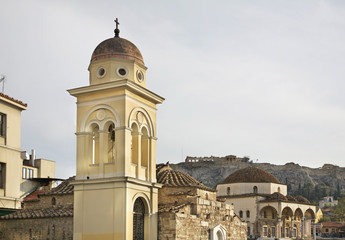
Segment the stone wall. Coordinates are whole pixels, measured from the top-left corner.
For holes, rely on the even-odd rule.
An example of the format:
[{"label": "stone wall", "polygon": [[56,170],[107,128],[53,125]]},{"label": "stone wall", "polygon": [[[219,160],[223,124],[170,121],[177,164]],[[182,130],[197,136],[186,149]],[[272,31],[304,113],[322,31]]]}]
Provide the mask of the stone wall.
[{"label": "stone wall", "polygon": [[[63,194],[59,195],[55,194],[57,195],[41,195],[39,199],[30,200],[28,201],[24,201],[24,209],[33,209],[46,208],[54,206],[72,206],[74,202],[74,195],[72,194]],[[52,199],[55,198],[55,204],[53,205]]]},{"label": "stone wall", "polygon": [[0,240],[73,240],[73,217],[56,217],[54,218],[27,219],[1,220],[0,221],[1,229],[0,236]]},{"label": "stone wall", "polygon": [[226,229],[226,239],[242,240],[247,238],[247,224],[243,222],[236,216],[234,216],[232,206],[221,202],[211,201],[199,198],[195,198],[194,203],[190,203],[177,211],[167,211],[159,213],[159,240],[185,239],[206,240],[212,239],[210,236],[213,229],[220,225]]}]

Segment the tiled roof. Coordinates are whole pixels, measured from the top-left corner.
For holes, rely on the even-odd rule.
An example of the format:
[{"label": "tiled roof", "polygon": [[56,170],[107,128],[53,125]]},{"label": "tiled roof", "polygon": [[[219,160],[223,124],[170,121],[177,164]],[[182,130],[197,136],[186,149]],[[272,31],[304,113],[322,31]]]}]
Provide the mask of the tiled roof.
[{"label": "tiled roof", "polygon": [[203,190],[215,192],[216,190],[207,187],[189,175],[185,173],[180,171],[174,170],[168,165],[157,165],[157,182],[167,187],[196,187]]},{"label": "tiled roof", "polygon": [[275,177],[271,174],[261,169],[253,167],[248,167],[236,171],[228,176],[229,177],[225,178],[221,184],[233,183],[254,182],[258,182],[275,183],[280,184],[280,181]]},{"label": "tiled roof", "polygon": [[181,203],[169,204],[159,205],[158,207],[158,211],[161,212],[179,212],[177,211],[185,206],[191,204],[188,202],[184,202],[186,203]]},{"label": "tiled roof", "polygon": [[0,97],[6,98],[6,99],[16,103],[23,106],[23,107],[27,107],[27,104],[22,102],[22,101],[15,99],[5,94],[1,93],[0,92]]},{"label": "tiled roof", "polygon": [[302,196],[296,196],[295,199],[299,202],[303,203],[310,204],[310,201],[306,198]]},{"label": "tiled roof", "polygon": [[73,194],[74,190],[74,186],[70,183],[75,180],[75,176],[73,176],[64,181],[59,185],[55,188],[54,188],[47,192],[40,195],[54,195],[69,194]]},{"label": "tiled roof", "polygon": [[337,222],[323,222],[320,224],[324,227],[339,227],[337,228],[344,226],[345,224],[344,224]]},{"label": "tiled roof", "polygon": [[41,209],[28,209],[20,210],[10,214],[3,216],[0,217],[0,220],[21,219],[43,218],[60,217],[73,217],[73,207],[71,206],[67,208],[61,208],[53,207]]},{"label": "tiled roof", "polygon": [[43,194],[48,191],[45,190],[37,190],[33,192],[28,195],[24,198],[24,202],[25,201],[37,200],[39,198],[38,194],[39,195]]}]

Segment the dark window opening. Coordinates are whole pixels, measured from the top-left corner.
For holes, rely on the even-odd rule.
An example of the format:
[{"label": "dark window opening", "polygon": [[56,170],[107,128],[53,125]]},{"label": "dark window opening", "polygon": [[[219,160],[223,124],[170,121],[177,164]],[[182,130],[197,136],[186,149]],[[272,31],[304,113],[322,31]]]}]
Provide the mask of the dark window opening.
[{"label": "dark window opening", "polygon": [[3,189],[5,188],[6,172],[6,164],[4,163],[0,163],[0,188]]}]

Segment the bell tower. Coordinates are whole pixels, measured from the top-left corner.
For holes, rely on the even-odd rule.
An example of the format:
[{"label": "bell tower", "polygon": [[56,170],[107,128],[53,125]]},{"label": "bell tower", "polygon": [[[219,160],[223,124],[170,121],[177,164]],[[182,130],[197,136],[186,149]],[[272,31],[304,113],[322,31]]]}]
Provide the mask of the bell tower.
[{"label": "bell tower", "polygon": [[121,239],[125,240],[140,239],[157,239],[158,203],[158,189],[160,185],[156,183],[156,105],[162,103],[164,99],[146,88],[146,68],[140,51],[133,43],[119,36],[118,20],[116,19],[115,37],[103,41],[96,47],[92,55],[89,67],[89,85],[67,91],[77,99],[77,124],[76,128],[77,144],[77,167],[76,180],[74,184],[74,240],[91,240],[95,239],[110,240]]}]

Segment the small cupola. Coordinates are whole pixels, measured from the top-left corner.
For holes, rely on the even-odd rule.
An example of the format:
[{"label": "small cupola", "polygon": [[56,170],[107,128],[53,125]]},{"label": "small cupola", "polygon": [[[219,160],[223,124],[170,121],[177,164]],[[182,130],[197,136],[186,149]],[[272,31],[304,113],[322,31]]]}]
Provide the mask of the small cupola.
[{"label": "small cupola", "polygon": [[119,23],[118,18],[114,21],[116,22],[115,36],[105,40],[98,45],[93,52],[90,62],[89,68],[90,76],[90,85],[94,85],[126,79],[130,80],[146,88],[145,79],[145,73],[147,68],[145,67],[143,58],[138,48],[131,42],[119,36],[120,31],[118,27]]}]

